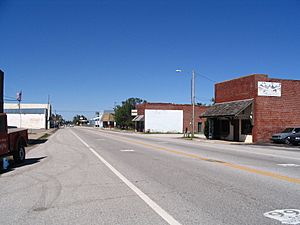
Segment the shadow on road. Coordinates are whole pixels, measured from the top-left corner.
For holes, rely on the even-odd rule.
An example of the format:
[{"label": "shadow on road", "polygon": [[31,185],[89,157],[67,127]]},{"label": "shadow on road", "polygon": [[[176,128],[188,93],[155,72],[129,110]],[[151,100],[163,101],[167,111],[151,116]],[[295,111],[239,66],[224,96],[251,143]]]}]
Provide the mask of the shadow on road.
[{"label": "shadow on road", "polygon": [[47,143],[47,139],[29,139],[28,141],[28,145],[31,146],[45,143],[46,141]]},{"label": "shadow on road", "polygon": [[14,161],[13,160],[9,160],[9,166],[8,168],[4,170],[2,167],[2,163],[1,161],[0,170],[0,175],[4,173],[10,172],[16,169],[16,168],[32,165],[38,163],[42,160],[46,158],[46,156],[44,157],[35,158],[31,158],[25,159],[26,160],[22,163],[18,164],[14,163]]}]

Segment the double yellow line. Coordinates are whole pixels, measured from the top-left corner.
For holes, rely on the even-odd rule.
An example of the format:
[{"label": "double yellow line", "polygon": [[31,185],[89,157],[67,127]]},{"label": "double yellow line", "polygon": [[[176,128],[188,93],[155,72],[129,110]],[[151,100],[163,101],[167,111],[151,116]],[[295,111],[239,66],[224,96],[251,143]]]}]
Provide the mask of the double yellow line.
[{"label": "double yellow line", "polygon": [[122,141],[132,144],[136,144],[140,145],[156,150],[163,151],[191,158],[214,163],[217,163],[226,167],[227,167],[247,172],[264,176],[273,178],[279,180],[283,180],[291,183],[300,184],[300,179],[296,178],[290,177],[283,175],[262,170],[256,169],[249,167],[240,165],[212,159],[199,156],[199,155],[188,153],[176,150],[166,148],[142,142],[136,141],[122,137],[122,138],[118,137],[118,140],[122,139]]}]

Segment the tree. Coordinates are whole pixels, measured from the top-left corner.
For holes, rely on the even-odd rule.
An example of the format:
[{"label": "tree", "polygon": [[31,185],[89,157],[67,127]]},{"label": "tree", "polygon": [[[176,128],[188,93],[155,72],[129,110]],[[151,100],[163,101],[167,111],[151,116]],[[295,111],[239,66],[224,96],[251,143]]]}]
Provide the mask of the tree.
[{"label": "tree", "polygon": [[122,105],[118,105],[114,108],[115,114],[115,122],[116,122],[118,127],[122,129],[130,129],[134,128],[134,122],[132,121],[131,110],[136,108],[136,106],[137,104],[146,103],[146,101],[139,98],[130,98],[125,101],[122,102]]},{"label": "tree", "polygon": [[205,122],[204,134],[208,140],[209,137],[209,123],[208,118]]},{"label": "tree", "polygon": [[77,113],[77,115],[73,117],[73,124],[77,125],[81,125],[82,124],[86,121],[87,121],[87,118],[83,115],[78,115]]},{"label": "tree", "polygon": [[196,105],[201,106],[211,106],[215,104],[215,99],[213,96],[210,100],[210,103],[206,104],[208,103],[202,103],[200,102],[196,103]]},{"label": "tree", "polygon": [[210,101],[212,102],[212,105],[216,104],[215,103],[215,98],[213,96]]},{"label": "tree", "polygon": [[58,114],[52,114],[50,118],[51,126],[52,127],[56,127],[64,124],[65,120],[63,119],[62,115]]}]

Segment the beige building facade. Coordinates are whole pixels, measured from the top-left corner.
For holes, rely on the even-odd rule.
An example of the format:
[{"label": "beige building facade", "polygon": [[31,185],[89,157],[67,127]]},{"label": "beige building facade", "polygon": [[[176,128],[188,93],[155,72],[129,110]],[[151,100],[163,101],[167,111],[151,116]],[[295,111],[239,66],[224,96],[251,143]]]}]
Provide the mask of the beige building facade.
[{"label": "beige building facade", "polygon": [[21,103],[20,105],[16,103],[4,103],[4,111],[7,115],[8,126],[19,127],[17,128],[38,129],[48,129],[50,128],[51,106],[50,104],[26,104]]}]

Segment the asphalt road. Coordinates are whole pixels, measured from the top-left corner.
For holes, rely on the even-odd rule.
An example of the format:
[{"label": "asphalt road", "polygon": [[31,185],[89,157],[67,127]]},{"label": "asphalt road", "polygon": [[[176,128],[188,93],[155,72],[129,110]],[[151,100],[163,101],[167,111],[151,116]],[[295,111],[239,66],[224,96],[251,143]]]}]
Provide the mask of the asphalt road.
[{"label": "asphalt road", "polygon": [[173,137],[122,133],[97,130],[93,128],[66,128],[58,131],[50,137],[48,141],[29,151],[26,163],[0,175],[0,224],[127,224],[187,224],[219,225],[300,224],[300,149],[268,146],[234,145],[197,141],[190,141]]}]

